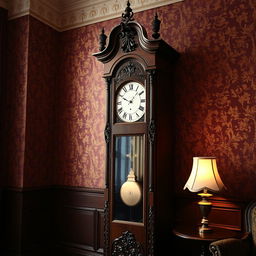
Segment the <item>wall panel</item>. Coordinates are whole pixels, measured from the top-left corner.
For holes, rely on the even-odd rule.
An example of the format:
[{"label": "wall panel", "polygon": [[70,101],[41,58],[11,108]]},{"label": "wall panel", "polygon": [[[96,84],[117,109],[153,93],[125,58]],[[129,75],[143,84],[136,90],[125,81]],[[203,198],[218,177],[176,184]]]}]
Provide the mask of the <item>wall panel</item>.
[{"label": "wall panel", "polygon": [[3,245],[6,255],[41,255],[45,252],[45,255],[81,255],[101,255],[103,246],[103,190],[98,190],[82,189],[62,187],[50,187],[39,189],[9,189],[4,191],[3,198],[4,215],[3,217],[4,227],[2,233],[5,238]]}]

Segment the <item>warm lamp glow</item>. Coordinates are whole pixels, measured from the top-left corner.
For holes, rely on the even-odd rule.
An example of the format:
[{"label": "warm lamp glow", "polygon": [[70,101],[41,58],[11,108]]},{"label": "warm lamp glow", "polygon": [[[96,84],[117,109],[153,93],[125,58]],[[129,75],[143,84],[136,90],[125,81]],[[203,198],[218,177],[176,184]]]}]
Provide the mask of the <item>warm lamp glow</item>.
[{"label": "warm lamp glow", "polygon": [[210,212],[212,203],[206,199],[213,195],[207,192],[207,190],[218,192],[223,188],[225,187],[219,175],[216,162],[216,158],[212,157],[193,157],[193,164],[191,173],[189,178],[187,182],[184,187],[184,189],[188,188],[192,192],[198,192],[203,190],[203,193],[197,194],[202,197],[202,200],[198,203],[202,214],[201,226],[199,229],[199,233],[205,233],[213,230],[208,226],[208,220],[207,218]]},{"label": "warm lamp glow", "polygon": [[198,192],[205,189],[216,192],[221,190],[224,186],[224,185],[219,175],[216,162],[216,158],[212,157],[193,157],[193,165],[191,173],[189,178],[187,182],[184,187],[184,189],[188,188],[191,192]]}]

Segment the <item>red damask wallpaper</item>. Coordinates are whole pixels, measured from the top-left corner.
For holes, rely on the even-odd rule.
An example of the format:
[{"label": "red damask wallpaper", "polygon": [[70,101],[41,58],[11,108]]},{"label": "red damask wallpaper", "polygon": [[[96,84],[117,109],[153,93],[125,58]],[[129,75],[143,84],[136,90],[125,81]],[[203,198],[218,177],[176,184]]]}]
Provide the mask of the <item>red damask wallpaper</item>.
[{"label": "red damask wallpaper", "polygon": [[28,16],[9,21],[8,34],[8,55],[7,59],[8,65],[7,85],[3,92],[6,99],[5,119],[4,135],[6,148],[4,163],[4,170],[6,174],[6,185],[13,187],[32,187],[52,184],[53,179],[51,174],[55,171],[54,154],[55,142],[54,138],[55,130],[55,114],[54,110],[55,98],[55,86],[57,79],[58,55],[57,32],[33,18]]},{"label": "red damask wallpaper", "polygon": [[3,129],[5,142],[5,157],[3,166],[3,170],[6,175],[6,184],[10,186],[17,187],[23,186],[24,168],[25,139],[26,127],[26,107],[27,85],[28,57],[28,51],[29,17],[27,16],[10,21],[8,25],[8,57],[7,64],[8,62],[7,73],[7,85],[2,93],[6,99],[5,103],[4,120],[5,120]]},{"label": "red damask wallpaper", "polygon": [[[256,86],[255,82],[256,76],[256,4],[254,0],[190,0],[135,14],[135,19],[144,25],[150,37],[151,23],[156,10],[161,21],[161,37],[182,54],[178,65],[175,109],[176,115],[175,185],[177,193],[181,193],[184,185],[191,171],[192,157],[202,155],[216,156],[220,174],[227,188],[225,195],[250,200],[256,193],[256,188],[253,181],[256,180]],[[103,134],[105,123],[105,83],[101,77],[103,65],[97,61],[91,54],[98,51],[98,35],[103,26],[108,35],[112,28],[121,21],[116,19],[59,33],[35,20],[26,17],[9,22],[12,29],[10,36],[13,40],[9,49],[11,56],[10,67],[17,67],[9,72],[11,88],[8,94],[10,98],[8,109],[13,114],[9,117],[11,142],[8,147],[10,153],[9,162],[9,185],[22,186],[24,181],[24,186],[36,186],[50,184],[96,188],[104,188],[105,145]],[[32,45],[28,51],[27,26],[28,20],[32,29],[29,33],[29,41]],[[26,136],[25,173],[20,172],[24,163],[24,140]],[[29,65],[28,92],[26,85],[26,69]],[[29,63],[24,57],[29,54]]]},{"label": "red damask wallpaper", "polygon": [[[255,2],[238,0],[228,1],[219,0],[213,1],[191,0],[143,12],[135,15],[135,19],[145,26],[150,37],[150,27],[151,21],[156,11],[162,21],[161,30],[161,37],[181,53],[177,76],[178,84],[176,91],[176,119],[177,125],[176,142],[176,191],[181,192],[191,170],[193,156],[208,155],[217,157],[220,174],[227,187],[226,195],[247,197],[256,191],[253,185],[244,187],[249,180],[256,178],[256,137],[255,116],[256,110],[255,99],[256,91],[255,78],[256,74],[255,41]],[[66,133],[61,133],[59,138],[62,138],[60,144],[65,157],[61,159],[59,181],[67,185],[83,185],[91,187],[103,187],[104,151],[104,144],[102,132],[104,125],[104,82],[101,78],[102,65],[94,60],[90,53],[97,51],[99,28],[104,27],[108,35],[114,25],[119,24],[119,19],[109,21],[77,29],[62,33],[63,56],[62,63],[63,76],[59,85],[67,85],[66,96],[60,109],[67,114],[68,123]],[[70,145],[66,149],[63,145]],[[87,120],[84,124],[81,120]],[[93,160],[94,155],[98,156]]]},{"label": "red damask wallpaper", "polygon": [[56,88],[59,54],[58,48],[59,44],[58,37],[58,32],[46,25],[40,22],[33,17],[29,17],[29,38],[28,61],[28,71],[26,109],[26,144],[24,170],[24,174],[23,187],[33,187],[49,185],[53,184],[53,174],[55,171],[55,148],[57,131],[55,128],[55,109]]},{"label": "red damask wallpaper", "polygon": [[55,183],[61,185],[90,187],[95,188],[102,188],[104,185],[105,143],[103,139],[103,132],[105,124],[104,120],[105,114],[105,90],[104,81],[101,79],[103,68],[92,56],[93,52],[97,51],[97,40],[99,28],[97,25],[93,25],[65,32],[60,35],[60,46],[61,51],[59,79],[57,85],[56,121],[58,133],[56,138],[57,142],[57,168],[55,176]]}]

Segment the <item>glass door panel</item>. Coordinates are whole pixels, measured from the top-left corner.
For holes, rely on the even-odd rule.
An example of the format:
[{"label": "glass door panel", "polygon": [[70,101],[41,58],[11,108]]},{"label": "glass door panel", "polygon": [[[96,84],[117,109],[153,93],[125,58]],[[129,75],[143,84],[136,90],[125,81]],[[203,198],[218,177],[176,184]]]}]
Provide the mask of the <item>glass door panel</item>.
[{"label": "glass door panel", "polygon": [[135,136],[115,136],[115,156],[114,193],[114,219],[119,220],[131,221],[136,222],[143,222],[143,197],[142,192],[144,169],[144,135],[137,135]]}]

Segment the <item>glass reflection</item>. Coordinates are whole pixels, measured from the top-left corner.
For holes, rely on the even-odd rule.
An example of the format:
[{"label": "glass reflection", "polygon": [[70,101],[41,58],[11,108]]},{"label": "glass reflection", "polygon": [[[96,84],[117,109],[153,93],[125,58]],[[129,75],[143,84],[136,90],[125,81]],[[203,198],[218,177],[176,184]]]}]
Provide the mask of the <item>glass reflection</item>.
[{"label": "glass reflection", "polygon": [[143,152],[144,154],[144,137],[140,135],[136,136],[117,136],[115,142],[115,176],[114,205],[114,219],[121,220],[131,221],[136,222],[143,222],[143,200],[140,200],[140,202],[133,206],[129,206],[124,203],[120,196],[120,190],[122,185],[127,181],[128,175],[132,169],[135,175],[136,181],[142,186],[143,181],[144,165]]}]

